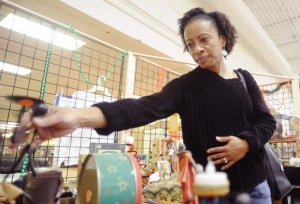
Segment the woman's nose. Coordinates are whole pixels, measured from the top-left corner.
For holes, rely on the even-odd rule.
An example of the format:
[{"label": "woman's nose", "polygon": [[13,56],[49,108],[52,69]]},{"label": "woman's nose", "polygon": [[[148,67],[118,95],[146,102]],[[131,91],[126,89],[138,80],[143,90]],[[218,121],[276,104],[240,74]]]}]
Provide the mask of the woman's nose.
[{"label": "woman's nose", "polygon": [[193,53],[202,52],[204,49],[202,45],[200,44],[195,44],[194,49],[192,51]]}]

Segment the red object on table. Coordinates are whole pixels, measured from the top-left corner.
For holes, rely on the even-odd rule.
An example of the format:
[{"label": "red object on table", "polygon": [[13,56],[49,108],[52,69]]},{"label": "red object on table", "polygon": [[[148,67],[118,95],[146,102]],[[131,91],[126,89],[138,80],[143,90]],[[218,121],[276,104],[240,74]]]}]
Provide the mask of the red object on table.
[{"label": "red object on table", "polygon": [[194,168],[195,163],[192,157],[192,154],[188,151],[183,151],[178,153],[179,167],[179,178],[181,183],[182,193],[182,200],[184,204],[198,204],[198,197],[194,194],[192,189],[195,176],[196,176],[196,172]]}]

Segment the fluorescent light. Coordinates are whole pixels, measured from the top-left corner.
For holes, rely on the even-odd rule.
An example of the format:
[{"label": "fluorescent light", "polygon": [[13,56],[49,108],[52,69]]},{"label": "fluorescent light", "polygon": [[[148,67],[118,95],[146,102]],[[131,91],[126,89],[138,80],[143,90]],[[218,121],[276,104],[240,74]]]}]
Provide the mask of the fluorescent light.
[{"label": "fluorescent light", "polygon": [[27,68],[22,67],[15,65],[7,63],[4,63],[0,61],[0,71],[2,71],[15,74],[20,75],[26,75],[31,73],[31,70]]},{"label": "fluorescent light", "polygon": [[0,124],[0,129],[7,129],[5,130],[12,129],[18,127],[18,124],[15,122],[9,122],[6,124]]},{"label": "fluorescent light", "polygon": [[2,137],[7,138],[11,138],[13,134],[14,133],[8,133],[6,134],[2,134]]},{"label": "fluorescent light", "polygon": [[[34,22],[22,17],[14,15],[15,14],[10,13],[0,22],[0,26],[1,26],[26,35],[31,37],[36,38],[42,41],[49,43],[51,39],[52,33],[53,35],[53,30],[50,28]],[[69,50],[74,50],[76,49],[75,38],[54,30],[54,34],[52,43],[57,46],[62,47]],[[78,48],[86,44],[85,42],[76,39],[77,47]]]}]

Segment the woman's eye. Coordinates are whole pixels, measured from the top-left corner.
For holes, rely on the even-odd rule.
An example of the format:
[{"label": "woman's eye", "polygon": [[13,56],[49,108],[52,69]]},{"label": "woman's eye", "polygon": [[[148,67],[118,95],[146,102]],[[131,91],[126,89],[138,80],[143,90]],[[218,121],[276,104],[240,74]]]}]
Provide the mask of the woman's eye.
[{"label": "woman's eye", "polygon": [[189,49],[193,48],[194,45],[192,43],[188,43],[187,46],[188,50]]},{"label": "woman's eye", "polygon": [[202,37],[201,42],[207,43],[205,42],[208,42],[208,38],[203,38]]}]

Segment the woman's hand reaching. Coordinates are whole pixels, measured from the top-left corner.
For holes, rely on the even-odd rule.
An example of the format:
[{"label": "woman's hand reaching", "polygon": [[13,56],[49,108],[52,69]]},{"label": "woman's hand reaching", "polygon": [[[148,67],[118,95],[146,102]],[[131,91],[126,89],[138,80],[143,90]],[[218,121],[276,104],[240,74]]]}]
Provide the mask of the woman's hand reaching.
[{"label": "woman's hand reaching", "polygon": [[222,143],[226,143],[222,146],[214,147],[207,150],[208,155],[209,154],[208,158],[212,160],[216,165],[221,164],[222,166],[221,170],[225,170],[229,168],[245,156],[245,155],[249,150],[249,146],[246,140],[238,138],[239,137],[233,136],[226,136],[224,137],[216,137],[217,141],[221,142]]},{"label": "woman's hand reaching", "polygon": [[76,129],[80,127],[80,123],[78,117],[77,112],[75,109],[67,108],[53,108],[49,110],[49,112],[44,116],[38,117],[34,117],[32,120],[33,127],[36,128],[39,138],[43,140],[46,140],[66,135],[72,132]]},{"label": "woman's hand reaching", "polygon": [[[78,128],[82,127],[99,128],[106,126],[106,120],[102,112],[99,108],[95,107],[91,107],[87,108],[83,108],[79,109],[71,108],[50,108],[48,112],[44,115],[31,118],[31,114],[25,114],[20,123],[17,129],[16,133],[22,130],[24,126],[28,126],[28,124],[35,129],[37,137],[36,137],[34,142],[32,143],[39,144],[45,140],[64,136],[71,133]],[[23,143],[26,139],[26,133],[21,140]],[[11,147],[17,146],[19,144],[13,144]]]}]

